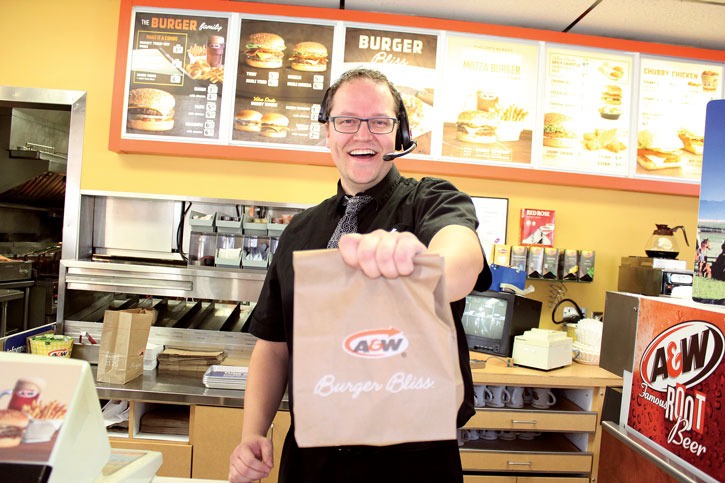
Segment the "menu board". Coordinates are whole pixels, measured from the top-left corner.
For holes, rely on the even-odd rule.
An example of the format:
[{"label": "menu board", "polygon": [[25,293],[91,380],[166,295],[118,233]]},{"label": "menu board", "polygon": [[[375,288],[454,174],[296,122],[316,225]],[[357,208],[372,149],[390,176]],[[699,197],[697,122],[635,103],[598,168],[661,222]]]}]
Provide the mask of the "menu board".
[{"label": "menu board", "polygon": [[442,155],[464,159],[468,162],[490,161],[523,164],[531,164],[531,152],[533,113],[536,107],[538,56],[538,43],[530,42],[500,41],[489,38],[448,36],[443,74],[440,113],[443,125]]},{"label": "menu board", "polygon": [[384,73],[400,92],[407,111],[411,136],[419,144],[414,153],[419,154],[431,154],[431,132],[434,126],[433,106],[435,101],[435,87],[437,83],[437,74],[436,69],[438,36],[429,34],[375,29],[346,27],[345,32],[345,46],[342,70],[358,67],[365,67],[378,70]]},{"label": "menu board", "polygon": [[541,142],[543,146],[539,167],[612,175],[627,175],[630,153],[629,139],[632,104],[632,69],[633,57],[591,50],[551,47],[546,50],[544,101],[543,117],[538,121],[542,123],[543,136]]},{"label": "menu board", "polygon": [[248,143],[256,143],[310,146],[324,146],[325,142],[317,117],[324,92],[330,81],[329,59],[332,53],[334,27],[329,25],[242,19],[236,85],[232,140]]},{"label": "menu board", "polygon": [[124,138],[164,138],[200,140],[218,140],[220,132],[219,128],[223,91],[225,55],[229,16],[211,16],[136,11],[133,23],[134,27],[128,65],[128,89],[124,107]]},{"label": "menu board", "polygon": [[649,58],[642,56],[640,74],[638,132],[637,174],[696,180],[701,178],[706,106],[710,100],[721,98],[723,66],[668,59]]},{"label": "menu board", "polygon": [[[330,13],[315,19],[316,10],[296,10],[297,16],[281,16],[277,7],[228,2],[217,11],[166,9],[154,0],[122,0],[122,24],[132,27],[120,30],[118,47],[127,51],[126,67],[116,75],[110,146],[115,151],[263,159],[328,165],[324,127],[317,120],[325,89],[345,71],[359,66],[383,71],[400,92],[408,114],[411,136],[418,146],[403,162],[409,168],[481,176],[494,172],[505,178],[559,182],[558,172],[572,174],[567,183],[659,192],[695,193],[701,172],[706,101],[722,98],[724,65],[717,52],[651,44],[643,56],[636,42],[613,39],[599,39],[581,46],[555,33],[540,31],[541,38],[516,38],[517,31],[495,28],[502,36],[486,35],[489,27],[477,25],[467,31],[444,20],[409,17],[402,26],[394,25],[399,19],[376,13],[380,23],[349,21],[354,17]],[[255,148],[271,148],[272,152],[255,154]],[[691,50],[697,60],[685,58]],[[441,30],[450,24],[455,30]]]}]

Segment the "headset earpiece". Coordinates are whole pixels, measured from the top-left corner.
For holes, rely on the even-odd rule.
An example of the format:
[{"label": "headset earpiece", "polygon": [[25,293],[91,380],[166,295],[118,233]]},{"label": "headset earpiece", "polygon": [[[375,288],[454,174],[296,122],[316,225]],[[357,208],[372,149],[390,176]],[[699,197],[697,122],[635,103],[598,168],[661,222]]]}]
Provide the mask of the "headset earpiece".
[{"label": "headset earpiece", "polygon": [[324,124],[328,122],[328,112],[327,105],[328,101],[329,87],[325,92],[322,100],[320,105],[320,109],[318,115],[318,122]]},{"label": "headset earpiece", "polygon": [[401,151],[408,149],[412,145],[412,141],[407,113],[402,97],[399,105],[399,109],[398,121],[399,125],[396,135],[395,149]]}]

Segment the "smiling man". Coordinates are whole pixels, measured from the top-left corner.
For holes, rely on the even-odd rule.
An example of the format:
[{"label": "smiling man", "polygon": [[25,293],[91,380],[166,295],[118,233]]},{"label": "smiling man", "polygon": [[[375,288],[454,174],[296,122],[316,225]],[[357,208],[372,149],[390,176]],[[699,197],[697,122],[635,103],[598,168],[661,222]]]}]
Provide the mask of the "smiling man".
[{"label": "smiling man", "polygon": [[[410,138],[404,106],[400,94],[384,75],[374,70],[356,69],[345,73],[328,90],[321,105],[320,121],[326,124],[326,141],[340,176],[336,195],[294,217],[281,237],[257,304],[249,318],[247,330],[259,338],[252,353],[245,395],[242,439],[230,457],[230,482],[251,482],[268,475],[274,465],[271,441],[265,436],[287,388],[292,396],[293,302],[293,278],[292,255],[294,251],[337,247],[346,263],[363,271],[367,276],[393,278],[411,275],[414,267],[414,257],[423,252],[440,254],[445,260],[446,291],[456,325],[460,364],[465,388],[464,401],[459,409],[457,423],[460,428],[473,414],[473,390],[467,346],[461,323],[464,298],[472,289],[485,290],[490,283],[490,273],[476,233],[477,220],[471,199],[446,180],[431,178],[415,179],[402,177],[393,163],[383,159],[400,147],[399,139]],[[299,448],[294,437],[294,400],[288,401],[293,417],[292,426],[286,438],[280,463],[279,482],[350,483],[374,481],[378,483],[412,481],[463,482],[457,441],[414,442],[380,447],[358,446]],[[357,205],[356,233],[344,234],[346,207]]]}]

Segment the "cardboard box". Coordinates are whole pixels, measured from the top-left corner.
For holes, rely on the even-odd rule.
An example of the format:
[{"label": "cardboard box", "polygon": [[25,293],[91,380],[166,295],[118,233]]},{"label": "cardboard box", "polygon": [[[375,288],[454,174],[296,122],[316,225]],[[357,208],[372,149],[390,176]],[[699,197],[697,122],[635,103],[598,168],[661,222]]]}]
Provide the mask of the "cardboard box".
[{"label": "cardboard box", "polygon": [[577,280],[578,274],[579,252],[575,249],[565,249],[560,253],[559,270],[559,279],[564,280]]},{"label": "cardboard box", "polygon": [[544,247],[538,246],[531,246],[528,251],[527,276],[531,278],[542,278],[544,270],[543,268],[544,264]]},{"label": "cardboard box", "polygon": [[580,253],[578,265],[578,280],[588,282],[593,281],[594,275],[595,252],[591,250],[581,250]]},{"label": "cardboard box", "polygon": [[493,259],[491,263],[501,266],[510,266],[511,246],[509,245],[498,244],[494,244],[493,249]]},{"label": "cardboard box", "polygon": [[529,245],[554,246],[555,210],[523,208],[521,211],[521,221],[520,225],[521,233],[521,245]]},{"label": "cardboard box", "polygon": [[549,279],[556,279],[558,275],[559,257],[559,248],[545,247],[543,250],[543,259],[542,278]]},{"label": "cardboard box", "polygon": [[516,268],[522,271],[526,271],[527,256],[528,248],[523,245],[516,245],[511,247],[510,266]]}]

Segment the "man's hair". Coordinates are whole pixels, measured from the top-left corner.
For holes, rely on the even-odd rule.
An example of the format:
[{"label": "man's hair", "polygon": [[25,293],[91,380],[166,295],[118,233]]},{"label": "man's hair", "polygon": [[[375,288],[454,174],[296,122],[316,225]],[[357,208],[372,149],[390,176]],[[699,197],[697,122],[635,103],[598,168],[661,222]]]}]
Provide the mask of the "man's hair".
[{"label": "man's hair", "polygon": [[344,72],[329,88],[327,93],[326,114],[328,118],[332,108],[334,97],[337,91],[343,84],[359,79],[363,79],[370,80],[376,83],[386,85],[390,91],[394,101],[395,107],[395,116],[398,117],[400,113],[399,111],[402,100],[400,93],[385,75],[381,72],[376,70],[364,68],[356,68]]}]

